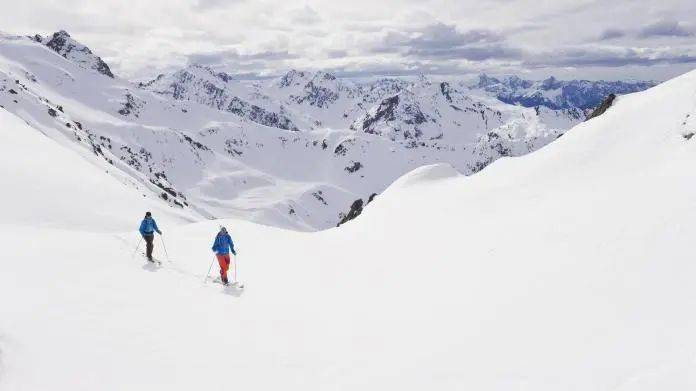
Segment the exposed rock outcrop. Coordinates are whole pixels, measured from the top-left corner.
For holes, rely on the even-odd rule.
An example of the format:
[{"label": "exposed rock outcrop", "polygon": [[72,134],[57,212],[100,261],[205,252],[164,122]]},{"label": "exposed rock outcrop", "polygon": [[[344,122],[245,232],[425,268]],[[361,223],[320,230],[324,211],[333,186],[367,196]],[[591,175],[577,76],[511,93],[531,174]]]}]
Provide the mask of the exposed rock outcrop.
[{"label": "exposed rock outcrop", "polygon": [[[94,54],[89,48],[73,39],[66,31],[61,30],[51,35],[53,36],[44,44],[65,58],[74,62],[85,68],[95,70],[100,73],[114,79],[114,75],[107,64],[98,56]],[[33,39],[38,42],[42,42],[46,40],[38,36]]]},{"label": "exposed rock outcrop", "polygon": [[603,114],[611,107],[617,96],[616,95],[612,93],[613,94],[609,94],[595,110],[587,116],[586,121],[599,116]]}]

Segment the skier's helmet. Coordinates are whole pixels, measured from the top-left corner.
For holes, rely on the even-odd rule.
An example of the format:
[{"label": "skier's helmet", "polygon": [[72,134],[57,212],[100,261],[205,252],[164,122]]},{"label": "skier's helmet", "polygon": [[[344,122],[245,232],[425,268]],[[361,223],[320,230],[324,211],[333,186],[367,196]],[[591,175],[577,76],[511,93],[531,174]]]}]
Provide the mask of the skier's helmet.
[{"label": "skier's helmet", "polygon": [[147,211],[149,212],[146,212],[145,216],[147,217],[151,217],[151,212]]}]

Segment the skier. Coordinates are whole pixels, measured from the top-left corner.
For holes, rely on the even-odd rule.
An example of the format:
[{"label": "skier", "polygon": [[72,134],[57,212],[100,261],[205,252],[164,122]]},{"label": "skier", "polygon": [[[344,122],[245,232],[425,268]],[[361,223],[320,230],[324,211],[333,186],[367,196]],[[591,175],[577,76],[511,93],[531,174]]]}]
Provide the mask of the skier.
[{"label": "skier", "polygon": [[220,268],[221,281],[225,285],[229,285],[227,274],[230,264],[230,252],[234,255],[236,255],[233,242],[225,227],[221,227],[215,238],[212,248],[216,255]]},{"label": "skier", "polygon": [[146,255],[149,262],[154,262],[152,255],[153,250],[154,246],[154,231],[161,235],[162,231],[159,230],[157,225],[155,221],[152,217],[151,212],[147,211],[145,216],[140,225],[139,231],[143,238],[146,242]]}]

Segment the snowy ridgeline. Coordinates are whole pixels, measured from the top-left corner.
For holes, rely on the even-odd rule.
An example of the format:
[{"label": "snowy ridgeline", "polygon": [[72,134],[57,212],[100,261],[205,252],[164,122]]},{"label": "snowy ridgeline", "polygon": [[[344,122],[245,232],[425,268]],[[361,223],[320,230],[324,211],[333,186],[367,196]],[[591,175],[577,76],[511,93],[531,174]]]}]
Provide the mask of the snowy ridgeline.
[{"label": "snowy ridgeline", "polygon": [[437,80],[426,78],[385,78],[368,81],[344,80],[325,72],[290,72],[277,79],[256,82],[238,81],[233,76],[196,64],[145,83],[134,83],[117,77],[103,60],[64,31],[45,37],[0,36],[0,105],[61,144],[80,152],[89,150],[93,158],[110,164],[113,175],[125,175],[143,193],[202,218],[235,216],[273,226],[312,231],[331,227],[358,214],[366,204],[402,174],[425,164],[448,163],[464,174],[476,173],[500,157],[524,155],[551,142],[580,121],[606,94],[631,92],[649,87],[650,83],[554,82],[534,83],[512,78],[500,80],[482,76],[478,84],[457,80]]},{"label": "snowy ridgeline", "polygon": [[[186,223],[198,217],[194,210],[171,208],[143,193],[134,177],[102,160],[87,160],[75,153],[74,142],[56,143],[60,131],[27,104],[23,116],[44,134],[12,114],[0,109],[0,180],[3,184],[0,227],[0,390],[324,390],[520,390],[553,391],[590,390],[635,391],[693,390],[696,385],[696,314],[689,310],[696,292],[693,241],[696,231],[696,71],[641,93],[619,97],[605,114],[575,127],[545,148],[518,158],[500,159],[475,176],[464,176],[445,164],[422,167],[400,178],[370,204],[361,216],[338,229],[306,234],[235,220]],[[202,282],[212,259],[210,245],[219,224],[227,225],[239,251],[239,276],[247,283],[245,291]],[[152,209],[165,235],[157,238],[155,256],[165,261],[159,269],[133,253],[139,237],[135,231],[144,209]],[[158,127],[143,127],[85,106],[80,119],[112,124],[114,134],[136,126],[138,138],[157,137]],[[163,254],[164,238],[171,261]]]}]

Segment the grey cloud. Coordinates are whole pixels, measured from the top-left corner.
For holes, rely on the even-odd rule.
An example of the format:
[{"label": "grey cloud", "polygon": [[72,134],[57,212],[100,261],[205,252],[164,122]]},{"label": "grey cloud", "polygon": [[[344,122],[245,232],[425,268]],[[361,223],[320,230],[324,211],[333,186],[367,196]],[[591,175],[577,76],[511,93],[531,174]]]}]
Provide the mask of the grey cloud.
[{"label": "grey cloud", "polygon": [[489,30],[480,29],[467,31],[462,33],[457,30],[455,26],[438,23],[426,27],[419,36],[408,41],[408,45],[412,47],[437,47],[441,48],[454,47],[458,47],[471,44],[477,44],[503,41],[503,36]]},{"label": "grey cloud", "polygon": [[422,58],[455,59],[464,59],[474,61],[483,61],[493,59],[519,59],[523,54],[522,49],[497,44],[492,45],[487,45],[465,46],[450,48],[421,48],[409,50],[406,54]]},{"label": "grey cloud", "polygon": [[610,40],[620,38],[626,36],[626,32],[622,30],[614,29],[608,29],[604,31],[603,31],[598,39],[603,40]]},{"label": "grey cloud", "polygon": [[675,20],[665,19],[646,26],[640,30],[638,35],[642,38],[659,37],[686,37],[693,36],[694,33],[685,28],[682,24]]},{"label": "grey cloud", "polygon": [[689,54],[681,54],[658,52],[653,50],[647,51],[641,51],[630,48],[605,49],[591,48],[568,48],[556,50],[552,53],[538,53],[531,58],[525,61],[525,65],[532,67],[606,67],[610,68],[626,66],[648,66],[660,64],[679,64],[696,63],[696,56]]},{"label": "grey cloud", "polygon": [[284,51],[266,51],[257,53],[240,55],[233,56],[234,59],[245,60],[253,59],[256,60],[264,60],[269,61],[282,60],[295,59],[300,57],[295,54],[291,54],[286,50]]},{"label": "grey cloud", "polygon": [[396,53],[402,50],[403,47],[408,46],[409,38],[405,33],[401,32],[397,32],[390,31],[386,35],[378,45],[369,50],[374,53]]},{"label": "grey cloud", "polygon": [[252,61],[275,61],[293,59],[295,59],[299,57],[286,51],[267,51],[248,54],[241,54],[235,50],[227,50],[225,51],[203,53],[196,53],[188,55],[188,63],[194,63],[211,65],[227,63],[233,61],[237,62]]},{"label": "grey cloud", "polygon": [[348,56],[348,52],[345,50],[328,50],[327,53],[328,57],[333,59],[338,58],[343,58]]},{"label": "grey cloud", "polygon": [[372,53],[401,53],[407,56],[425,59],[466,59],[476,61],[481,61],[491,59],[508,59],[521,57],[522,53],[520,49],[510,47],[504,43],[504,36],[491,30],[478,29],[461,32],[453,25],[438,23],[426,27],[416,33],[388,32],[379,45],[372,49]]},{"label": "grey cloud", "polygon": [[227,50],[215,52],[199,53],[189,54],[186,58],[188,64],[196,64],[205,65],[217,70],[232,74],[235,78],[242,79],[247,79],[262,78],[273,72],[274,69],[286,67],[285,62],[299,57],[286,51],[268,51],[246,54],[242,54],[235,50]]}]

